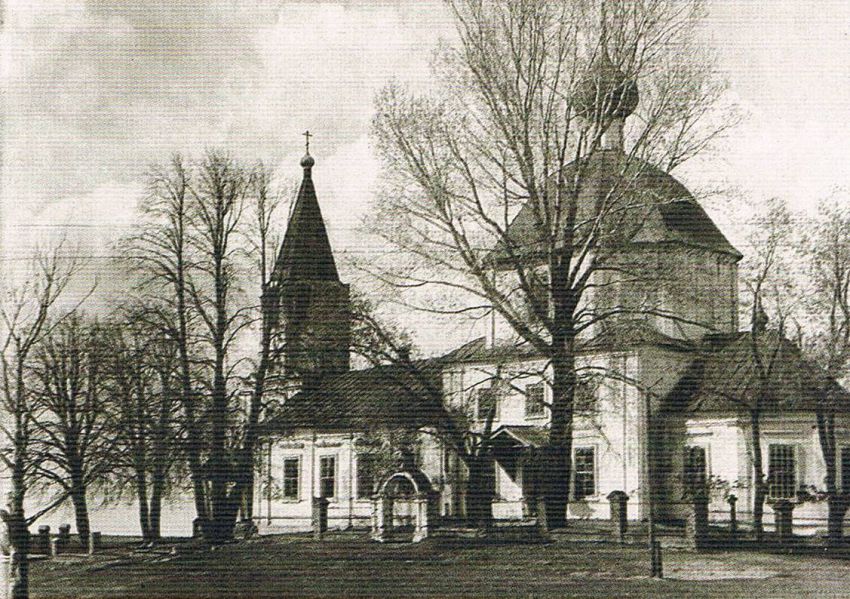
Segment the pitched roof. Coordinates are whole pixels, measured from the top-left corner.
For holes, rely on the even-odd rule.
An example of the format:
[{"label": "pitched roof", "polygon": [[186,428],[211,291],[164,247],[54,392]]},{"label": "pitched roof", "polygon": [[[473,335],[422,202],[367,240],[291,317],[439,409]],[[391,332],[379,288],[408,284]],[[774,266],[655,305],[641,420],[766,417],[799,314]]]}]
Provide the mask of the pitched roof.
[{"label": "pitched roof", "polygon": [[[702,412],[742,412],[755,405],[759,391],[759,376],[750,332],[740,332],[733,334],[707,336],[703,347],[692,364],[667,396],[664,403],[666,409],[685,413]],[[835,381],[826,376],[824,371],[804,358],[795,344],[773,332],[768,331],[758,337],[758,349],[763,362],[772,371],[763,400],[764,412],[813,411],[827,399],[841,411],[850,411],[850,394]]]},{"label": "pitched roof", "polygon": [[549,427],[526,425],[502,425],[492,433],[491,439],[504,439],[508,444],[517,445],[524,447],[537,448],[545,446],[548,442],[549,436]]},{"label": "pitched roof", "polygon": [[[694,351],[694,343],[666,335],[642,319],[613,318],[601,325],[600,332],[593,337],[579,340],[576,350],[580,353],[600,352],[645,346],[657,346],[684,351]],[[513,360],[528,360],[539,359],[544,356],[527,342],[512,343],[507,341],[489,346],[483,336],[447,354],[440,358],[443,364],[484,362],[497,363]]]},{"label": "pitched roof", "polygon": [[407,365],[387,365],[361,370],[354,370],[329,379],[319,389],[301,392],[286,400],[282,407],[264,423],[264,432],[273,434],[301,428],[329,431],[352,430],[366,430],[378,427],[391,429],[404,428],[417,428],[438,422],[443,417],[441,369],[438,360],[423,360]]},{"label": "pitched roof", "polygon": [[[678,243],[728,254],[736,259],[742,257],[682,184],[670,175],[642,160],[628,157],[620,150],[599,150],[585,158],[567,165],[564,175],[567,181],[578,176],[578,194],[575,232],[579,238],[592,227],[602,206],[611,206],[613,197],[614,210],[603,219],[605,232],[601,233],[599,244],[644,243]],[[526,202],[509,225],[506,233],[507,241],[501,240],[489,257],[497,264],[504,264],[511,254],[523,256],[545,251],[548,234],[532,202]],[[627,207],[620,209],[627,202],[618,202],[615,198],[628,198]],[[564,227],[562,221],[558,226],[559,231]]]},{"label": "pitched roof", "polygon": [[311,176],[311,166],[305,166],[303,179],[288,224],[284,239],[274,269],[273,280],[280,282],[286,280],[326,280],[335,281],[339,280],[334,258]]}]

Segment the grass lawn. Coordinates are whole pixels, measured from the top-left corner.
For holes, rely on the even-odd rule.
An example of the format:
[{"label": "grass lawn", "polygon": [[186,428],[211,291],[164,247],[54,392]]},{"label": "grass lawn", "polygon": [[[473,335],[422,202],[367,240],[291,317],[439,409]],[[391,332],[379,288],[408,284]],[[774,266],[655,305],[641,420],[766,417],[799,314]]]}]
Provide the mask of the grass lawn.
[{"label": "grass lawn", "polygon": [[658,581],[647,579],[647,553],[642,547],[557,542],[549,545],[499,545],[457,541],[427,541],[418,545],[370,543],[364,534],[339,533],[317,543],[305,536],[264,537],[209,550],[178,543],[176,555],[169,552],[170,546],[154,552],[135,552],[131,542],[110,540],[101,554],[93,557],[72,555],[34,562],[31,569],[31,597],[432,597],[464,596],[475,597],[653,597],[662,596],[725,597],[848,596],[850,592],[850,562],[835,558],[741,552],[692,553],[670,550],[664,552],[665,580]]}]

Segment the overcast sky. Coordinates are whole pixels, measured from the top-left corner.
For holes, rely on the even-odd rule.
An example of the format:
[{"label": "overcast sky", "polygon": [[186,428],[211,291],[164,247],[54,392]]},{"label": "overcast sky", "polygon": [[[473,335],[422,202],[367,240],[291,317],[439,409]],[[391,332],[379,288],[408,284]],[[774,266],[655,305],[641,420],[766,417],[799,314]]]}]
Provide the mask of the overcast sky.
[{"label": "overcast sky", "polygon": [[[390,79],[427,82],[430,53],[440,37],[451,36],[452,27],[439,0],[348,0],[339,2],[247,0],[7,0],[0,52],[3,91],[2,150],[2,205],[4,266],[15,265],[29,250],[33,240],[62,225],[85,237],[90,248],[103,257],[109,254],[108,242],[131,225],[145,167],[178,151],[195,156],[208,146],[224,147],[245,160],[261,159],[279,167],[280,175],[299,178],[304,129],[313,131],[314,178],[336,252],[361,251],[353,230],[367,207],[378,167],[370,151],[368,135],[374,92]],[[774,196],[783,197],[802,210],[836,188],[850,187],[847,153],[850,145],[850,6],[846,0],[711,0],[705,38],[718,53],[720,70],[730,83],[729,100],[739,104],[746,118],[725,143],[724,152],[681,176],[694,189],[719,185],[737,190],[752,205]],[[741,236],[721,211],[712,214],[733,241]]]}]

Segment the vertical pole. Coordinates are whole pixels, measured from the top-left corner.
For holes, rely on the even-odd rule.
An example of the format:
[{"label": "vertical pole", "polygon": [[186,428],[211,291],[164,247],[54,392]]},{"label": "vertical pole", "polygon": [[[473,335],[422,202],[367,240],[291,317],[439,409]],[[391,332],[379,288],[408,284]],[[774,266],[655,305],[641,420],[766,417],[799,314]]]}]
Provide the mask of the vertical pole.
[{"label": "vertical pole", "polygon": [[645,449],[644,455],[646,464],[645,469],[645,500],[648,512],[648,546],[650,553],[650,569],[652,578],[663,578],[661,551],[660,543],[656,539],[652,477],[651,458],[652,425],[651,410],[651,400],[649,392],[644,392],[645,402],[645,439],[644,443]]},{"label": "vertical pole", "polygon": [[[272,473],[272,452],[273,442],[271,439],[268,444],[267,467],[267,479],[266,492],[267,514],[267,525],[271,527],[272,515],[272,484],[273,480]],[[299,469],[298,476],[301,477],[300,466],[300,461],[299,463]]]}]

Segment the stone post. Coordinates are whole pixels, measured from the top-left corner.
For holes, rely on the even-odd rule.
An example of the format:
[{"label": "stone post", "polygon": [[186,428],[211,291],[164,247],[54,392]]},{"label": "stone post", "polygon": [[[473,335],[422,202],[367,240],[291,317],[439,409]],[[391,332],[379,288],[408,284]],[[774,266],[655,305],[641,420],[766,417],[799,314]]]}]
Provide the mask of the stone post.
[{"label": "stone post", "polygon": [[381,520],[382,540],[387,540],[392,532],[394,527],[394,501],[392,497],[386,496],[382,498],[382,515]]},{"label": "stone post", "polygon": [[733,538],[737,535],[737,516],[736,505],[738,498],[734,494],[727,496],[727,501],[730,507],[730,533]]},{"label": "stone post", "polygon": [[71,525],[69,524],[63,524],[58,527],[59,538],[59,543],[60,551],[65,551],[69,546],[71,537],[70,533]]},{"label": "stone post", "polygon": [[628,525],[628,518],[627,505],[630,497],[624,492],[619,490],[615,490],[608,494],[607,498],[610,504],[610,518],[613,528],[613,532],[621,543],[625,542],[625,535]]},{"label": "stone post", "polygon": [[692,499],[692,508],[688,516],[686,527],[686,536],[692,548],[696,550],[704,549],[708,543],[708,498],[706,494],[702,493],[697,493]]},{"label": "stone post", "polygon": [[373,528],[371,537],[373,541],[383,542],[387,541],[393,528],[393,501],[391,497],[387,497],[380,494],[373,496]]},{"label": "stone post", "polygon": [[776,532],[780,543],[789,543],[793,538],[793,514],[794,504],[787,500],[778,500],[772,504],[774,515]]},{"label": "stone post", "polygon": [[328,506],[329,502],[327,498],[321,497],[314,497],[312,503],[312,526],[315,540],[321,540],[328,527]]},{"label": "stone post", "polygon": [[541,495],[536,498],[537,506],[537,526],[539,535],[545,539],[549,539],[549,530],[547,516],[546,506],[544,497]]},{"label": "stone post", "polygon": [[195,518],[192,522],[192,537],[197,539],[202,537],[204,532],[204,520],[200,518]]},{"label": "stone post", "polygon": [[51,551],[50,540],[50,526],[46,525],[38,526],[38,533],[36,547],[36,553],[46,555],[50,555]]},{"label": "stone post", "polygon": [[101,550],[101,532],[90,532],[88,542],[88,551],[89,555],[93,555]]},{"label": "stone post", "polygon": [[427,494],[421,493],[416,496],[413,502],[414,508],[414,532],[412,542],[417,543],[427,538],[429,531],[428,499]]},{"label": "stone post", "polygon": [[50,556],[54,557],[58,556],[62,551],[61,540],[58,536],[51,539],[50,548]]},{"label": "stone post", "polygon": [[380,496],[374,494],[371,499],[371,505],[372,509],[371,514],[371,531],[370,538],[375,541],[379,540],[380,532],[380,528],[379,524],[381,521],[381,503]]}]

